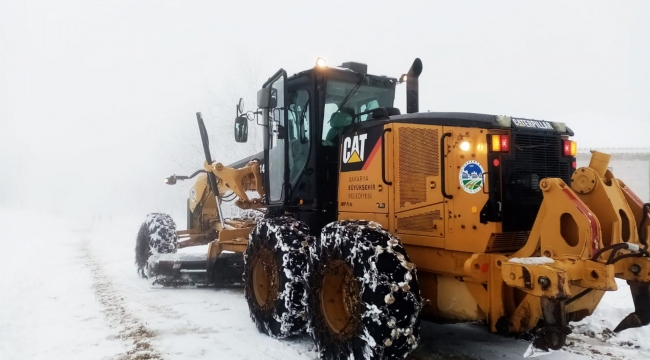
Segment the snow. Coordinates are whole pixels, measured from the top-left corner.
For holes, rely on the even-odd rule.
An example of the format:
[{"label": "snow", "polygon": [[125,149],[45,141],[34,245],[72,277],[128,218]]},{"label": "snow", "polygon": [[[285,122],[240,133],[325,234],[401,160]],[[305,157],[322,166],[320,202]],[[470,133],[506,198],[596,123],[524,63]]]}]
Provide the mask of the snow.
[{"label": "snow", "polygon": [[579,322],[572,323],[573,331],[570,340],[588,344],[600,344],[604,343],[610,345],[607,350],[614,355],[619,357],[650,358],[650,343],[646,340],[650,338],[650,326],[625,330],[617,334],[612,332],[619,322],[635,309],[629,287],[625,281],[617,279],[618,291],[606,293],[593,314]]},{"label": "snow", "polygon": [[98,223],[73,221],[37,214],[0,209],[0,227],[3,231],[0,259],[3,274],[0,278],[0,317],[0,360],[79,359],[106,359],[137,360],[140,348],[149,346],[148,353],[167,359],[285,359],[290,360],[317,359],[317,354],[310,339],[306,336],[283,341],[272,339],[259,333],[249,316],[243,288],[222,289],[206,288],[165,289],[151,287],[148,281],[139,278],[134,262],[135,237],[143,219]]},{"label": "snow", "polygon": [[[147,356],[154,359],[305,359],[319,359],[312,341],[307,335],[276,341],[259,333],[250,319],[243,289],[184,288],[180,289],[154,288],[138,276],[134,262],[135,237],[143,218],[97,222],[68,219],[49,214],[0,209],[0,227],[3,231],[0,256],[0,320],[0,360],[26,359],[116,359],[133,360]],[[613,335],[610,330],[634,308],[626,282],[618,282],[619,291],[607,293],[594,315],[572,325],[574,334],[569,335],[569,347],[542,358],[546,360],[583,359],[650,359],[650,327],[631,329]],[[421,344],[408,359],[521,359],[530,342],[489,333],[483,324],[438,325],[423,320],[420,333]],[[184,253],[205,251],[205,246],[194,249],[180,249]]]},{"label": "snow", "polygon": [[87,267],[87,261],[80,246],[80,233],[71,232],[72,223],[51,215],[35,216],[31,213],[0,210],[0,228],[2,232],[0,259],[0,348],[0,359],[99,359],[112,358],[123,351],[123,344],[103,313],[102,305],[95,300],[92,275]]},{"label": "snow", "polygon": [[546,257],[528,257],[526,258],[513,258],[509,259],[509,263],[514,263],[526,265],[541,265],[554,263],[554,260],[550,258]]}]

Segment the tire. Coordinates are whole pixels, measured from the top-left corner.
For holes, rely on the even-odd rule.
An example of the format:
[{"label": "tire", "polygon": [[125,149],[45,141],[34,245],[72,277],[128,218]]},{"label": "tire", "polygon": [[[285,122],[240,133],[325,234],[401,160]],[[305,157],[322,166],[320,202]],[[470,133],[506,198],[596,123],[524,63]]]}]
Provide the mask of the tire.
[{"label": "tire", "polygon": [[419,344],[419,315],[422,303],[415,267],[410,261],[399,239],[381,228],[379,223],[355,220],[334,222],[324,227],[319,238],[312,244],[307,269],[307,282],[309,322],[308,331],[315,342],[322,359],[405,359]]},{"label": "tire", "polygon": [[279,217],[259,220],[249,239],[249,244],[244,255],[244,269],[245,295],[249,308],[251,317],[259,331],[274,338],[283,338],[304,333],[307,323],[304,296],[304,279],[302,275],[307,261],[309,245],[312,239],[309,235],[309,229],[307,225],[288,217]]},{"label": "tire", "polygon": [[161,213],[152,213],[147,215],[139,230],[136,241],[135,254],[135,261],[138,273],[143,278],[148,278],[147,269],[147,265],[149,257],[155,254],[168,253],[176,253],[178,246],[178,238],[176,230],[176,225],[171,216]]}]

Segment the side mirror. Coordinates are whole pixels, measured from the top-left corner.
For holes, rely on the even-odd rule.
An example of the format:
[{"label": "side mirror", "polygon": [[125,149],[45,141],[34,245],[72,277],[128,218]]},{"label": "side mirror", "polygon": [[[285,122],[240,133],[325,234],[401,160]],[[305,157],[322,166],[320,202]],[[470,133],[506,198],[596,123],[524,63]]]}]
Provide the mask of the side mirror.
[{"label": "side mirror", "polygon": [[257,104],[258,108],[277,108],[277,89],[270,87],[266,87],[261,89],[257,93]]},{"label": "side mirror", "polygon": [[271,94],[271,89],[270,87],[266,87],[261,89],[257,92],[257,107],[260,108],[268,108],[269,106]]},{"label": "side mirror", "polygon": [[239,116],[235,119],[234,129],[235,141],[239,143],[243,143],[247,142],[248,132],[248,121],[247,116],[243,115]]}]

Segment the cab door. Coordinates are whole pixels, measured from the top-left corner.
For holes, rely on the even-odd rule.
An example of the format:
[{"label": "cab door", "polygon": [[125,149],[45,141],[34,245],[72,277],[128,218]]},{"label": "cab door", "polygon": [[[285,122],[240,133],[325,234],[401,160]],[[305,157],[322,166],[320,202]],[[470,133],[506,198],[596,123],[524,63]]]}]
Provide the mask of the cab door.
[{"label": "cab door", "polygon": [[269,100],[268,107],[263,109],[263,115],[265,120],[266,134],[264,142],[265,156],[265,184],[268,204],[283,204],[286,198],[288,184],[287,157],[287,110],[285,105],[286,91],[285,87],[287,75],[284,70],[280,69],[263,87],[269,94]]}]

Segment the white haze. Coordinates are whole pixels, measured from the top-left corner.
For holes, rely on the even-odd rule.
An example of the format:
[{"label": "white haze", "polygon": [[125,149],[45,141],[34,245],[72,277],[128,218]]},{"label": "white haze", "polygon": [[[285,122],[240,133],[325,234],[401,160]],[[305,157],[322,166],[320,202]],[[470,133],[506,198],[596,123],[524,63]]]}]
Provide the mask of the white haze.
[{"label": "white haze", "polygon": [[[420,110],[492,113],[566,122],[575,132],[580,147],[648,147],[650,107],[650,2],[646,1],[399,1],[226,1],[46,1],[0,0],[0,206],[43,209],[89,216],[111,216],[161,211],[183,217],[187,185],[165,186],[162,179],[173,173],[189,173],[201,166],[200,142],[194,112],[203,111],[216,159],[227,163],[260,150],[261,132],[253,130],[253,142],[242,146],[231,139],[236,100],[243,95],[250,110],[257,88],[281,66],[291,74],[312,67],[319,56],[336,65],[349,60],[367,63],[371,73],[397,77],[406,71],[415,57],[423,59],[424,69],[420,82]],[[398,87],[397,106],[404,110],[404,87]]]}]

